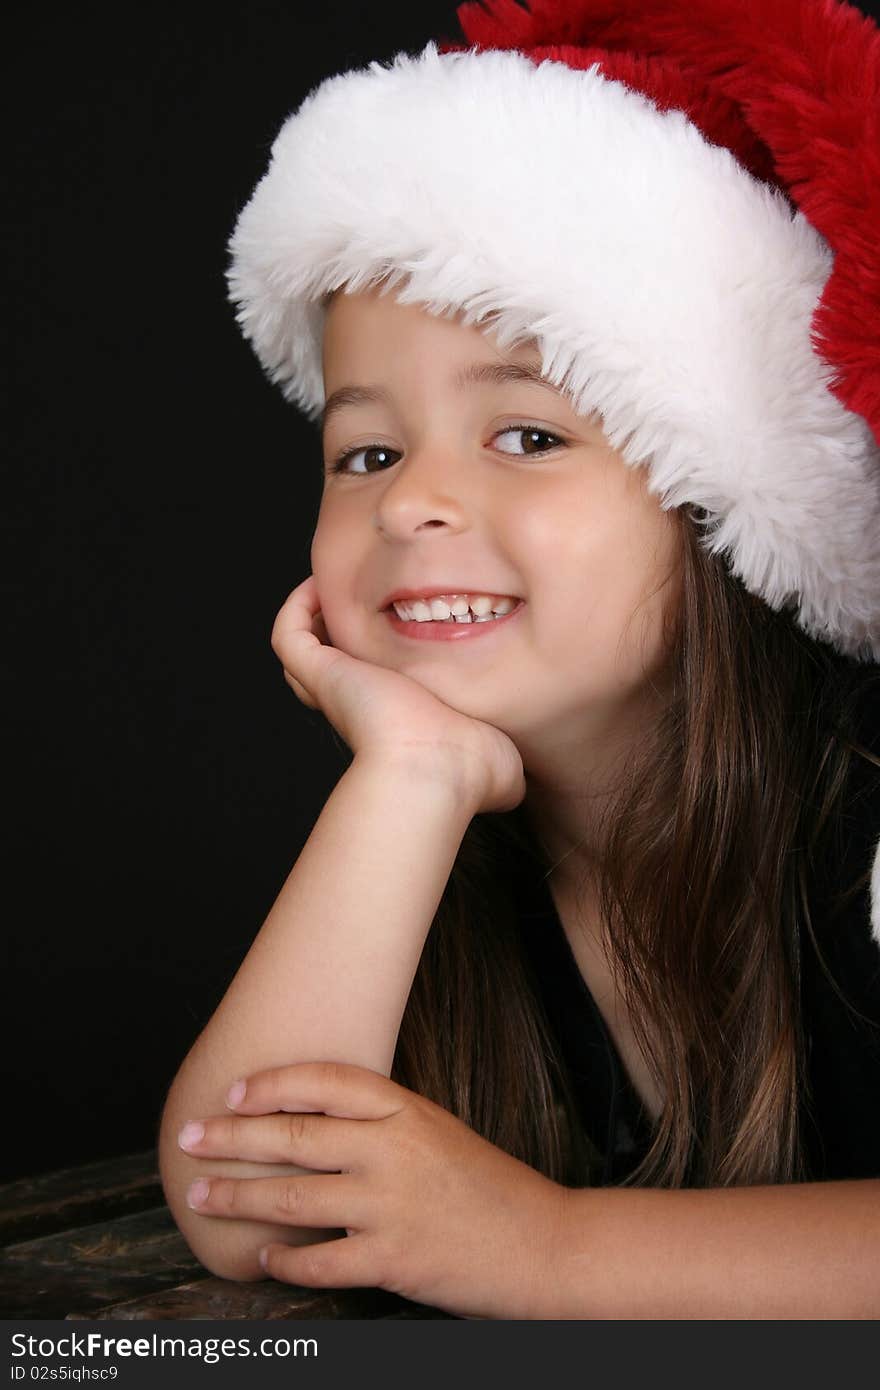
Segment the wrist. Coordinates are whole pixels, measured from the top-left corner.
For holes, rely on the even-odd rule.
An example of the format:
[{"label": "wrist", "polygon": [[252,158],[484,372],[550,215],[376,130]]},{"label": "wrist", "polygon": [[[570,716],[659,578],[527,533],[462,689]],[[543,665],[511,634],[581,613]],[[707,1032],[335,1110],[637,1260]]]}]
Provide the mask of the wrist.
[{"label": "wrist", "polygon": [[483,800],[485,775],[482,763],[462,749],[439,749],[435,744],[409,744],[366,750],[356,753],[352,766],[366,768],[390,781],[397,779],[408,787],[423,786],[448,799],[452,807],[470,820],[478,811]]}]

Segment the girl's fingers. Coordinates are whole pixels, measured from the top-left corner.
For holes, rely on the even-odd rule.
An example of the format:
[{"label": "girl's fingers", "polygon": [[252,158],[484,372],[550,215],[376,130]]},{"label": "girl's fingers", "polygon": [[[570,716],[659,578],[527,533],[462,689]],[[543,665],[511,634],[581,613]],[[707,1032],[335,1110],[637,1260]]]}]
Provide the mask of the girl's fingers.
[{"label": "girl's fingers", "polygon": [[366,1136],[362,1122],[328,1117],[321,1114],[280,1113],[271,1115],[213,1117],[185,1125],[178,1137],[179,1146],[192,1156],[206,1158],[227,1158],[266,1163],[291,1163],[321,1172],[355,1171],[361,1164]]},{"label": "girl's fingers", "polygon": [[300,700],[310,708],[320,708],[320,684],[337,662],[344,659],[344,655],[330,644],[314,580],[311,576],[288,597],[276,618],[271,637],[271,647],[283,666],[285,680]]},{"label": "girl's fingers", "polygon": [[298,681],[285,669],[283,673],[285,681],[294,692],[300,701],[308,707],[314,709],[319,708],[318,704],[312,697],[302,684]]},{"label": "girl's fingers", "polygon": [[374,1245],[367,1234],[362,1233],[297,1247],[276,1243],[263,1248],[260,1261],[266,1271],[272,1278],[291,1284],[314,1288],[373,1288],[382,1287],[385,1276],[380,1266]]},{"label": "girl's fingers", "polygon": [[264,1178],[231,1178],[225,1177],[199,1178],[191,1184],[187,1194],[187,1204],[200,1214],[218,1217],[284,1224],[301,1227],[360,1229],[367,1216],[362,1185],[347,1174],[336,1174],[331,1176],[302,1175]]},{"label": "girl's fingers", "polygon": [[298,605],[302,606],[310,610],[313,616],[318,610],[320,603],[314,574],[310,574],[291,591],[280,610],[276,622],[283,619],[290,609]]},{"label": "girl's fingers", "polygon": [[227,1106],[244,1115],[265,1114],[278,1111],[323,1112],[328,1115],[359,1120],[385,1118],[400,1111],[413,1094],[383,1075],[367,1068],[353,1064],[323,1061],[311,1061],[264,1070],[234,1084],[227,1098]]},{"label": "girl's fingers", "polygon": [[320,602],[314,577],[311,575],[293,590],[285,601],[275,618],[270,640],[273,651],[283,660],[283,650],[290,637],[299,632],[311,635],[312,624],[320,611]]}]

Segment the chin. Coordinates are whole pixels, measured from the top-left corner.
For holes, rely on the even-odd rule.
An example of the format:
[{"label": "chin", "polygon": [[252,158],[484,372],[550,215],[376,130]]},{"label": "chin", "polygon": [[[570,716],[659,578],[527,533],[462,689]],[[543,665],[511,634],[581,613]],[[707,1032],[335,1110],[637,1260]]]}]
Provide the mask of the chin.
[{"label": "chin", "polygon": [[483,708],[474,706],[474,702],[458,698],[454,692],[446,693],[422,682],[433,693],[451,708],[467,717],[492,726],[515,741],[515,734],[509,721],[505,718],[504,714],[495,707],[487,706]]}]

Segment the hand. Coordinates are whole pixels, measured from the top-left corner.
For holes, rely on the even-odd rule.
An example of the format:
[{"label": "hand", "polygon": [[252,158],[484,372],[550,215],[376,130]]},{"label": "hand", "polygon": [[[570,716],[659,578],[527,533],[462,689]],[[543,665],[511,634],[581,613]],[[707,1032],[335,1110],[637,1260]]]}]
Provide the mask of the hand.
[{"label": "hand", "polygon": [[508,811],[521,804],[526,788],[521,756],[511,739],[495,726],[458,712],[413,679],[394,670],[358,659],[330,645],[313,574],[291,592],[275,619],[270,644],[284,667],[284,678],[304,705],[322,712],[356,755],[367,753],[412,761],[427,759],[432,769],[447,771],[474,796],[477,811]]},{"label": "hand", "polygon": [[258,1072],[247,1079],[244,1098],[234,1105],[235,1115],[204,1119],[204,1138],[185,1148],[190,1155],[298,1165],[318,1170],[315,1174],[262,1178],[197,1180],[207,1195],[191,1208],[206,1215],[347,1231],[346,1236],[300,1247],[267,1245],[264,1268],[276,1280],[316,1288],[377,1287],[460,1316],[513,1319],[552,1316],[554,1253],[561,1247],[570,1191],[493,1145],[441,1107],[376,1072],[352,1064],[308,1062]]}]

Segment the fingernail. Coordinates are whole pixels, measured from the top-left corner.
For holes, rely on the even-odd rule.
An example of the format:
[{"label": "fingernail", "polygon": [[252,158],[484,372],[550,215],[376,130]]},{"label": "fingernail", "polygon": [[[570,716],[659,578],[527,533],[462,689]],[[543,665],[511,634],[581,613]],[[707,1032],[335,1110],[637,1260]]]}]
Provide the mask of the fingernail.
[{"label": "fingernail", "polygon": [[227,1094],[226,1103],[227,1107],[234,1108],[242,1102],[246,1092],[246,1082],[243,1080],[237,1080],[230,1088]]},{"label": "fingernail", "polygon": [[186,1149],[197,1144],[204,1138],[205,1128],[203,1124],[199,1122],[188,1122],[181,1130],[178,1136],[178,1143],[181,1148]]},{"label": "fingernail", "polygon": [[259,1250],[258,1257],[259,1263],[264,1270],[267,1269],[268,1261],[268,1247],[264,1247]]},{"label": "fingernail", "polygon": [[198,1179],[190,1185],[187,1195],[187,1203],[191,1208],[201,1206],[206,1200],[209,1194],[210,1188],[209,1182],[204,1179]]}]

